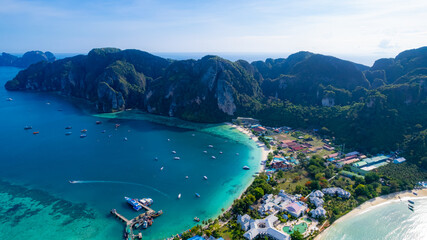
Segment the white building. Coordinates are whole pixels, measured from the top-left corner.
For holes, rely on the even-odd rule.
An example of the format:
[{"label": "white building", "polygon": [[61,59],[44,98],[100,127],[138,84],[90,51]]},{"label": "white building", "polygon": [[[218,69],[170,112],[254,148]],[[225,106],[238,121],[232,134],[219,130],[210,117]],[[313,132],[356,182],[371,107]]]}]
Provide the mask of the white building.
[{"label": "white building", "polygon": [[403,157],[399,157],[401,158],[394,159],[393,162],[393,163],[397,164],[405,162],[407,160]]},{"label": "white building", "polygon": [[318,197],[310,197],[310,202],[312,203],[317,207],[322,207],[324,203],[324,200]]},{"label": "white building", "polygon": [[296,197],[294,195],[288,194],[283,190],[280,190],[279,195],[279,197],[280,195],[283,199],[288,200],[291,202],[292,202],[296,201]]},{"label": "white building", "polygon": [[287,206],[293,202],[290,200],[294,196],[285,194],[285,197],[281,196],[276,196],[272,194],[267,194],[263,196],[263,200],[261,205],[258,210],[258,212],[262,215],[267,216],[265,215],[275,214],[280,211],[284,211],[286,207]]},{"label": "white building", "polygon": [[342,188],[332,187],[330,188],[326,188],[322,189],[322,191],[323,193],[331,196],[335,196],[336,195],[343,198],[350,198],[351,194],[347,191],[343,190]]},{"label": "white building", "polygon": [[310,211],[311,214],[313,218],[325,217],[326,215],[326,210],[322,207],[318,207],[315,209]]},{"label": "white building", "polygon": [[246,215],[241,216],[243,215],[238,215],[237,220],[237,224],[238,222],[241,226],[243,230],[248,231],[250,229],[250,225],[249,220],[250,222],[251,218],[248,214],[244,214]]},{"label": "white building", "polygon": [[247,215],[241,216],[240,214],[238,217],[238,222],[246,232],[243,236],[247,239],[250,240],[254,239],[258,237],[267,236],[272,239],[279,240],[290,240],[290,236],[274,228],[274,224],[278,221],[277,217],[273,215],[269,215],[269,216],[263,219],[259,219],[253,220]]},{"label": "white building", "polygon": [[324,194],[324,193],[321,192],[323,191],[317,190],[315,191],[312,192],[312,194],[311,192],[309,196],[312,197],[314,197],[323,198]]},{"label": "white building", "polygon": [[304,203],[300,202],[295,202],[286,206],[285,211],[292,215],[292,216],[297,217],[297,218],[301,216],[307,208],[307,207]]}]

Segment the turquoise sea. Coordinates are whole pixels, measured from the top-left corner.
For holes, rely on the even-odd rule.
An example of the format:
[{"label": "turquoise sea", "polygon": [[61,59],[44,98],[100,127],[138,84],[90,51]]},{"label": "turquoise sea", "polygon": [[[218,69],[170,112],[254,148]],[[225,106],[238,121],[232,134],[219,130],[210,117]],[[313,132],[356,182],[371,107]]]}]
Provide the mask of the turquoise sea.
[{"label": "turquoise sea", "polygon": [[402,198],[402,201],[391,201],[369,208],[353,217],[344,219],[333,224],[325,233],[321,238],[321,240],[369,240],[423,240],[427,239],[427,198],[415,198],[410,198],[415,202],[414,207],[415,211],[413,212],[408,209],[408,203],[406,198]]},{"label": "turquoise sea", "polygon": [[[153,210],[163,210],[164,214],[155,220],[153,226],[142,232],[144,239],[161,239],[183,231],[195,225],[194,216],[204,220],[215,217],[244,191],[253,178],[253,174],[259,169],[259,158],[261,153],[255,144],[244,135],[226,125],[199,125],[133,113],[92,115],[75,100],[67,99],[53,94],[29,92],[9,92],[4,89],[4,83],[15,76],[20,69],[8,67],[0,67],[0,239],[122,239],[124,225],[108,213],[113,207],[130,219],[138,214],[124,201],[124,196],[137,198],[150,197],[154,199]],[[81,129],[87,129],[87,138],[79,138]],[[252,167],[248,172],[241,169],[244,165]],[[31,125],[33,130],[24,130],[25,125]],[[70,185],[69,180],[80,181]],[[68,137],[64,134],[69,131],[73,132]],[[181,160],[174,160],[173,156],[179,156]],[[176,199],[180,192],[183,198]],[[94,123],[102,120],[100,126]],[[200,198],[195,197],[196,192],[200,194]],[[115,128],[116,123],[120,124],[119,128]],[[14,101],[5,101],[10,97]],[[32,133],[39,130],[37,136]],[[66,126],[73,126],[67,131]]]}]

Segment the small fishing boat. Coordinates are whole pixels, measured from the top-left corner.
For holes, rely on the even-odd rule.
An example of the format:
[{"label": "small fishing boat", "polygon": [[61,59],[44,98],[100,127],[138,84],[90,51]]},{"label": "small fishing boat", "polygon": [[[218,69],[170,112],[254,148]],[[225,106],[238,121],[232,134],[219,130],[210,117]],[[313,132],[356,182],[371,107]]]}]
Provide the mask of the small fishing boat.
[{"label": "small fishing boat", "polygon": [[174,157],[174,160],[180,160],[180,157]]},{"label": "small fishing boat", "polygon": [[197,217],[195,217],[194,220],[196,222],[200,222],[200,219]]},{"label": "small fishing boat", "polygon": [[83,133],[87,132],[87,129],[82,129],[81,132]]},{"label": "small fishing boat", "polygon": [[416,196],[419,195],[415,192],[412,193]]},{"label": "small fishing boat", "polygon": [[208,145],[209,148],[213,148],[213,145]]},{"label": "small fishing boat", "polygon": [[103,123],[100,121],[96,121],[97,126],[98,125]]},{"label": "small fishing boat", "polygon": [[212,159],[216,159],[216,157],[215,156],[211,156]]},{"label": "small fishing boat", "polygon": [[157,161],[158,161],[158,157],[155,157],[154,160]]},{"label": "small fishing boat", "polygon": [[223,152],[221,151],[218,153],[223,154]]},{"label": "small fishing boat", "polygon": [[101,133],[106,133],[106,130],[102,130],[104,131],[101,131]]},{"label": "small fishing boat", "polygon": [[72,184],[77,183],[77,181],[71,181],[70,179],[69,183]]},{"label": "small fishing boat", "polygon": [[169,139],[167,139],[167,141],[172,141]]},{"label": "small fishing boat", "polygon": [[244,171],[245,170],[249,170],[250,168],[247,166],[243,166]]},{"label": "small fishing boat", "polygon": [[33,131],[33,135],[35,135],[39,134],[39,131],[35,131],[34,133]]},{"label": "small fishing boat", "polygon": [[81,133],[80,138],[84,138],[88,136],[86,134],[82,134]]},{"label": "small fishing boat", "polygon": [[173,149],[172,154],[176,154],[176,151],[174,150]]},{"label": "small fishing boat", "polygon": [[72,134],[72,132],[66,132],[65,135],[67,135],[67,136]]},{"label": "small fishing boat", "polygon": [[203,176],[204,179],[207,180],[208,180],[207,176]]},{"label": "small fishing boat", "polygon": [[32,129],[32,126],[26,126],[25,125],[24,130],[28,130]]},{"label": "small fishing boat", "polygon": [[202,152],[207,153],[206,149],[205,151]]},{"label": "small fishing boat", "polygon": [[146,221],[144,221],[142,226],[145,230],[148,226],[148,222]]},{"label": "small fishing boat", "polygon": [[200,198],[200,194],[196,193],[195,192],[195,196],[199,198]]},{"label": "small fishing boat", "polygon": [[185,179],[188,179],[189,177],[190,176],[186,176]]},{"label": "small fishing boat", "polygon": [[72,127],[71,126],[67,126],[67,127],[64,128],[66,129],[72,129]]},{"label": "small fishing boat", "polygon": [[413,204],[415,203],[411,200],[408,200],[409,203]]},{"label": "small fishing boat", "polygon": [[11,98],[6,98],[6,101],[13,101],[13,99]]},{"label": "small fishing boat", "polygon": [[181,197],[181,193],[178,194],[178,199],[182,198]]},{"label": "small fishing boat", "polygon": [[410,207],[408,207],[409,210],[414,211],[414,209]]},{"label": "small fishing boat", "polygon": [[115,124],[115,125],[116,130],[119,126],[120,128],[120,124]]},{"label": "small fishing boat", "polygon": [[237,157],[239,154],[240,153],[236,153]]},{"label": "small fishing boat", "polygon": [[195,135],[196,134],[192,134],[193,138]]},{"label": "small fishing boat", "polygon": [[410,204],[408,204],[408,207],[413,208],[414,208],[414,206]]},{"label": "small fishing boat", "polygon": [[160,169],[162,171],[164,169],[163,165]]},{"label": "small fishing boat", "polygon": [[128,138],[126,137],[124,137],[124,141],[128,141]]}]

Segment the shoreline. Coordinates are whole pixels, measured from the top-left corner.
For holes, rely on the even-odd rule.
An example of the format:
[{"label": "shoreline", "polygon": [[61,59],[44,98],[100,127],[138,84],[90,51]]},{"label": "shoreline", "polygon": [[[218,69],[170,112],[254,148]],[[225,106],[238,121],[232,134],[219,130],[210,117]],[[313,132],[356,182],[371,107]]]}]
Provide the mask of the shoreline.
[{"label": "shoreline", "polygon": [[249,138],[257,144],[258,150],[259,148],[261,152],[261,156],[259,172],[264,172],[265,168],[265,164],[261,164],[262,161],[267,160],[268,156],[268,154],[272,151],[266,147],[264,143],[257,139],[257,137],[250,132],[244,128],[240,126],[228,122],[224,123],[235,129],[249,137]]},{"label": "shoreline", "polygon": [[[257,146],[261,153],[260,159],[259,162],[259,168],[258,173],[264,172],[265,168],[265,164],[261,164],[263,160],[267,160],[270,149],[269,149],[251,133],[247,131],[242,127],[228,122],[223,123],[229,126],[243,134],[249,137]],[[252,180],[248,182],[244,189],[244,190],[238,197],[233,200],[233,202],[238,199],[240,199],[255,179],[253,177]],[[231,210],[232,204],[222,213],[222,214],[225,213]],[[260,144],[264,146],[260,149]],[[217,217],[221,215],[220,213]]]},{"label": "shoreline", "polygon": [[[322,240],[325,236],[329,229],[335,225],[350,218],[355,217],[366,212],[371,210],[376,207],[393,202],[400,201],[406,201],[409,199],[415,199],[420,198],[424,199],[427,198],[427,189],[421,189],[419,190],[410,190],[398,192],[380,196],[369,200],[365,202],[359,206],[355,208],[348,213],[338,219],[331,225],[314,238],[314,240]],[[414,195],[413,192],[415,192],[419,195]]]}]

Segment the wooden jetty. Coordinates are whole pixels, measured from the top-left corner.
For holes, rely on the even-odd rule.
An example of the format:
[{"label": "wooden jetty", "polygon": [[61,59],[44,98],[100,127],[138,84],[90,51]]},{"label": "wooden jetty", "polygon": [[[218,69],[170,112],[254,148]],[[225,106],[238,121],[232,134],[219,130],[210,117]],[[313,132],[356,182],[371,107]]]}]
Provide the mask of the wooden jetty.
[{"label": "wooden jetty", "polygon": [[129,240],[133,240],[136,238],[142,239],[142,234],[140,233],[136,235],[133,234],[133,229],[136,224],[140,224],[138,226],[142,225],[145,221],[146,221],[150,222],[150,226],[152,222],[152,219],[157,217],[163,214],[162,210],[161,210],[157,212],[147,206],[140,204],[140,206],[144,208],[146,212],[141,214],[130,220],[129,220],[125,217],[119,213],[118,213],[116,209],[111,209],[111,214],[112,214],[122,221],[126,223],[125,233],[124,238]]}]

